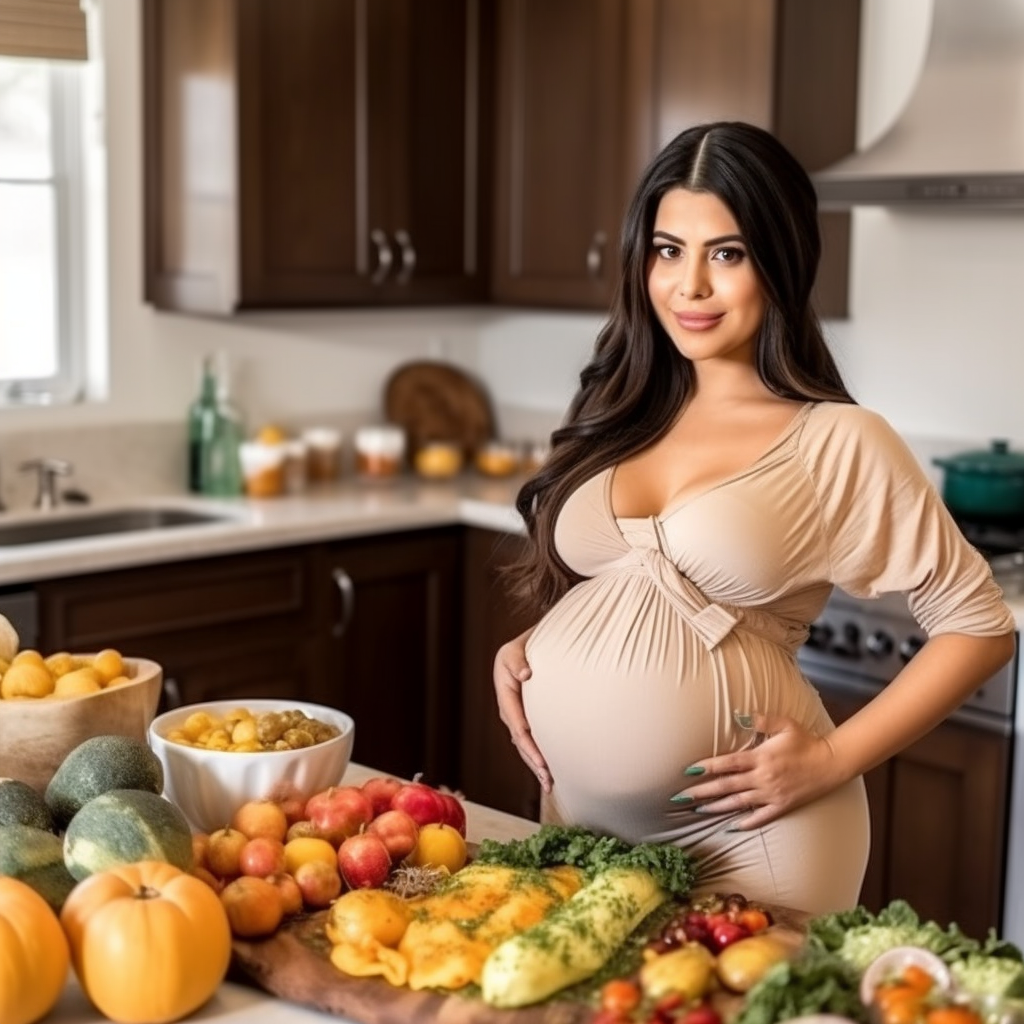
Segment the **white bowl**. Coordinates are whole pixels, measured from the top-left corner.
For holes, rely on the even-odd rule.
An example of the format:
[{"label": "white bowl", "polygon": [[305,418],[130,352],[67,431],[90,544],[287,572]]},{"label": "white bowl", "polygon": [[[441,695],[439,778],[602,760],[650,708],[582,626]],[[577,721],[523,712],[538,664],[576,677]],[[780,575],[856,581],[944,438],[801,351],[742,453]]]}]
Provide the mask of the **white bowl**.
[{"label": "white bowl", "polygon": [[[181,809],[195,830],[208,833],[229,824],[236,810],[246,801],[296,793],[304,799],[341,781],[350,760],[354,739],[354,719],[333,707],[290,700],[253,698],[191,704],[168,711],[152,720],[149,730],[149,743],[164,767],[164,795]],[[165,735],[182,724],[192,714],[203,710],[220,717],[239,707],[255,712],[298,710],[310,718],[338,727],[339,735],[310,747],[287,751],[241,752],[207,750],[167,740]]]}]

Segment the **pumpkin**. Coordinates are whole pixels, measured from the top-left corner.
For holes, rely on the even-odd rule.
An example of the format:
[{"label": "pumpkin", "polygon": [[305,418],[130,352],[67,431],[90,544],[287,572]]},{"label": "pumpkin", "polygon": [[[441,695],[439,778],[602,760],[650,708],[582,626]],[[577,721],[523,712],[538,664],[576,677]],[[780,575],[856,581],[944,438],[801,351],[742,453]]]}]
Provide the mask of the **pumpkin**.
[{"label": "pumpkin", "polygon": [[120,1024],[166,1024],[192,1013],[212,996],[227,973],[231,955],[231,934],[225,909],[212,889],[198,878],[164,861],[139,861],[95,873],[77,885],[63,905],[60,918],[70,945],[72,966],[85,993],[100,1012]]},{"label": "pumpkin", "polygon": [[69,946],[55,912],[43,898],[28,885],[14,878],[0,877],[0,1020],[7,1024],[33,1024],[43,1018],[55,1005],[65,986],[69,967]]}]

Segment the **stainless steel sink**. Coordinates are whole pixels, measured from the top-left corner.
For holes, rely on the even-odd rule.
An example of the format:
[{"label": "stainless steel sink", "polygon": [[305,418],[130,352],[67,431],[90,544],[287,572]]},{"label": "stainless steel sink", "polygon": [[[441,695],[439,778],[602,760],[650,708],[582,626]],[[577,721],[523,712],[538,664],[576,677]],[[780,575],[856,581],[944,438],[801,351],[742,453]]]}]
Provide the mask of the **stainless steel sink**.
[{"label": "stainless steel sink", "polygon": [[131,532],[161,530],[185,526],[230,522],[231,517],[213,512],[171,507],[140,507],[70,515],[40,513],[38,518],[5,523],[0,518],[0,547],[41,543]]}]

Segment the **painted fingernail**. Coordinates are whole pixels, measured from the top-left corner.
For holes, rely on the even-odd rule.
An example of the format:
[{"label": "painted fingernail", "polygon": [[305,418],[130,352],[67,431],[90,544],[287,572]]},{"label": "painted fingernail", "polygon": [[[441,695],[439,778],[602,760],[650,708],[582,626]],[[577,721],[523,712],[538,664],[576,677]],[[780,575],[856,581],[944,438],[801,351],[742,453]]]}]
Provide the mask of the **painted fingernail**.
[{"label": "painted fingernail", "polygon": [[678,793],[670,797],[670,802],[680,804],[693,803],[694,798],[684,793]]},{"label": "painted fingernail", "polygon": [[691,776],[697,776],[705,773],[705,768],[697,765],[688,766],[684,771],[684,775]]},{"label": "painted fingernail", "polygon": [[748,730],[753,728],[753,716],[735,711],[734,710],[733,717],[735,722],[738,727],[742,729]]}]

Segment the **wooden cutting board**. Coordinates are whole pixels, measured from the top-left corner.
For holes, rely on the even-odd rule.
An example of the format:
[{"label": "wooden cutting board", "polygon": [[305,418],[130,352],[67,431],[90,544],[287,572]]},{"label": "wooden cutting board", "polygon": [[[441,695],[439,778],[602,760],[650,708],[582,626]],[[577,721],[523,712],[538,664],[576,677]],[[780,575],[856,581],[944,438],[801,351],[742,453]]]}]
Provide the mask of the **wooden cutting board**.
[{"label": "wooden cutting board", "polygon": [[[253,983],[282,999],[368,1024],[587,1024],[595,1014],[591,1006],[556,1000],[523,1009],[505,1010],[490,1007],[480,1000],[457,994],[446,995],[395,987],[381,979],[351,977],[336,969],[329,959],[330,945],[323,933],[327,910],[289,921],[270,938],[258,941],[235,940],[232,970],[233,979]],[[773,929],[785,940],[797,946],[802,942],[807,916],[780,908],[771,908],[774,920]],[[737,1014],[743,997],[722,992],[713,1001],[725,1021]]]}]

